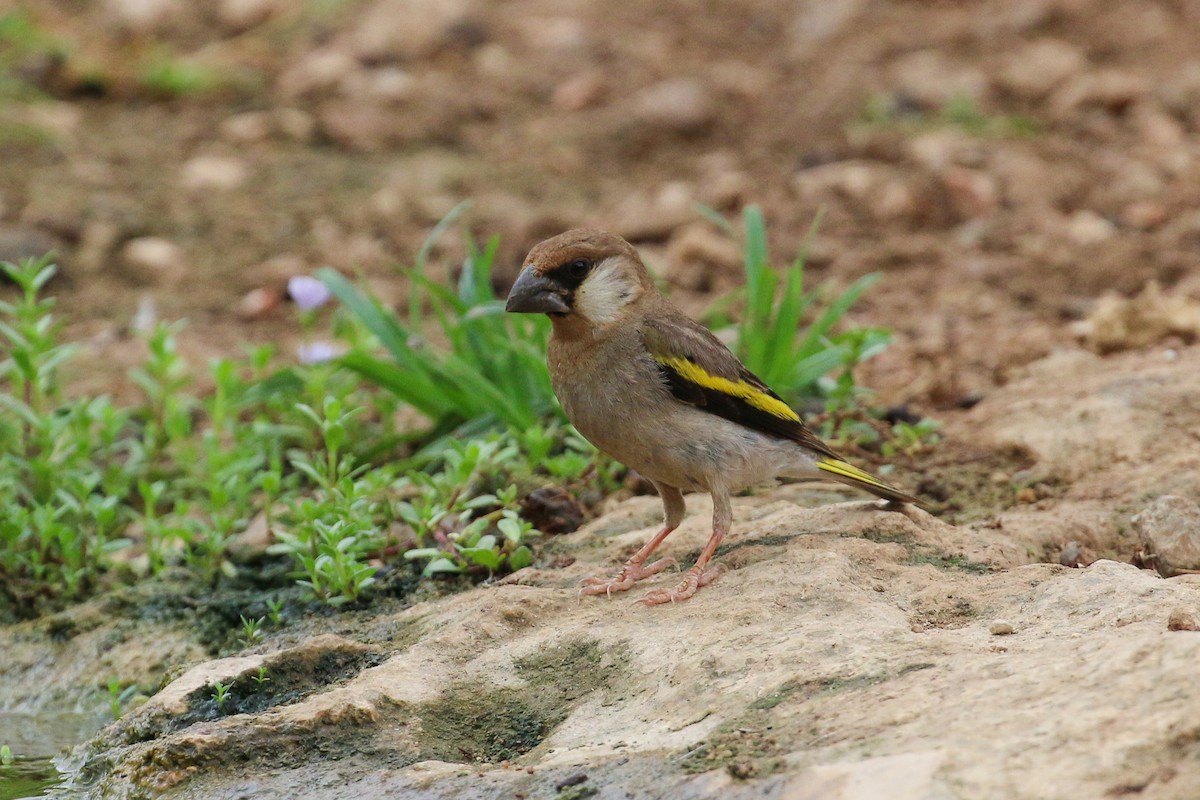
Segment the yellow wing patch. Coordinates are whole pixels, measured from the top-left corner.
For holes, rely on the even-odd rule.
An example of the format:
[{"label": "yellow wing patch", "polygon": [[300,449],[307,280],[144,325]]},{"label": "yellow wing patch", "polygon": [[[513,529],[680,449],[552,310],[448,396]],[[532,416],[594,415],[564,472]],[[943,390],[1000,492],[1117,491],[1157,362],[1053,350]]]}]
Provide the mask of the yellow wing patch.
[{"label": "yellow wing patch", "polygon": [[[753,407],[782,419],[799,422],[800,418],[787,404],[743,380],[734,381],[711,374],[690,360],[676,357],[655,357],[656,361],[673,370],[683,378],[705,388],[744,400]],[[842,465],[850,469],[855,469],[849,465]]]}]

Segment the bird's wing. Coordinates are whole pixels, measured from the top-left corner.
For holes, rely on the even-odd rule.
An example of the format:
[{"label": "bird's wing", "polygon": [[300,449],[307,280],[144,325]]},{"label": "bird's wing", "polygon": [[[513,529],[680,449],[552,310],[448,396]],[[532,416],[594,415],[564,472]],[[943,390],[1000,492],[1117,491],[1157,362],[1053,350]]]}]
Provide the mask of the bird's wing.
[{"label": "bird's wing", "polygon": [[641,333],[647,352],[658,366],[672,395],[678,400],[760,432],[794,441],[822,455],[838,458],[833,451],[810,432],[793,409],[742,364],[730,350],[707,329],[687,317],[659,315],[643,323]]},{"label": "bird's wing", "polygon": [[886,499],[905,502],[917,502],[916,498],[892,487],[870,474],[848,463],[810,431],[792,409],[762,381],[745,367],[727,347],[708,330],[686,316],[664,313],[645,320],[640,330],[647,353],[657,365],[671,394],[677,400],[760,432],[794,441],[815,453],[817,467],[836,479],[859,487]]}]

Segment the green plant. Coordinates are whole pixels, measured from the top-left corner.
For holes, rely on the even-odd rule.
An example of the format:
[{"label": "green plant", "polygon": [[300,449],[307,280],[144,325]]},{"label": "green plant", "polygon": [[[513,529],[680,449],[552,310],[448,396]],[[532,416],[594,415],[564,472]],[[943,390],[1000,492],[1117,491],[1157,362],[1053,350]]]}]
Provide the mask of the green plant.
[{"label": "green plant", "polygon": [[266,601],[268,612],[268,618],[274,627],[281,627],[283,623],[283,612],[285,601],[280,598],[271,598]]},{"label": "green plant", "polygon": [[221,82],[221,77],[213,68],[190,62],[168,54],[159,54],[145,63],[140,70],[139,82],[144,89],[153,94],[167,98],[181,96],[202,94],[218,87]]},{"label": "green plant", "polygon": [[216,680],[211,686],[213,691],[210,697],[216,703],[218,710],[222,710],[229,697],[229,693],[232,688],[232,684],[226,684]]},{"label": "green plant", "polygon": [[262,687],[272,679],[268,676],[268,668],[264,665],[259,667],[256,674],[252,678],[258,687]]},{"label": "green plant", "polygon": [[[340,359],[340,363],[390,391],[435,421],[437,430],[448,431],[469,422],[473,431],[505,426],[528,428],[556,409],[545,360],[545,340],[549,324],[543,317],[507,314],[492,288],[492,265],[499,241],[494,237],[482,251],[472,243],[455,292],[428,280],[424,273],[426,257],[433,242],[444,231],[450,215],[430,236],[408,275],[412,283],[409,299],[407,322],[329,268],[317,274],[342,304],[370,331],[391,357],[390,361],[376,357],[366,348],[358,345]],[[446,349],[434,347],[428,339],[436,333],[448,343]]]},{"label": "green plant", "polygon": [[250,645],[262,638],[262,625],[266,618],[261,617],[256,619],[247,617],[239,614],[241,625],[240,637],[244,644]]},{"label": "green plant", "polygon": [[[865,275],[826,303],[827,288],[805,291],[803,250],[782,276],[771,265],[765,223],[761,210],[752,204],[743,212],[745,287],[718,302],[706,321],[715,328],[733,327],[736,333],[734,350],[748,368],[791,403],[803,398],[842,396],[854,390],[853,370],[856,365],[882,351],[890,341],[890,332],[879,328],[854,328],[840,332],[835,328],[858,298],[881,277],[878,272]],[[729,223],[713,212],[704,210],[711,220],[733,233]],[[742,307],[738,321],[731,321],[730,308],[739,302]],[[803,321],[811,320],[802,336],[798,332]],[[830,380],[825,376],[838,369],[838,377]],[[811,238],[819,222],[819,217],[810,231]]]},{"label": "green plant", "polygon": [[107,686],[110,711],[114,720],[120,719],[124,705],[134,698],[139,696],[139,689],[136,683],[126,686],[122,688],[120,679],[114,677],[109,679]]},{"label": "green plant", "polygon": [[16,758],[10,746],[6,744],[0,746],[0,765],[9,766],[15,762]]},{"label": "green plant", "polygon": [[1020,115],[990,114],[980,109],[976,101],[968,96],[956,95],[936,109],[922,108],[893,95],[877,94],[869,97],[860,116],[862,124],[875,128],[897,128],[910,135],[940,128],[955,128],[973,137],[1027,137],[1037,135],[1041,128],[1035,119]]}]

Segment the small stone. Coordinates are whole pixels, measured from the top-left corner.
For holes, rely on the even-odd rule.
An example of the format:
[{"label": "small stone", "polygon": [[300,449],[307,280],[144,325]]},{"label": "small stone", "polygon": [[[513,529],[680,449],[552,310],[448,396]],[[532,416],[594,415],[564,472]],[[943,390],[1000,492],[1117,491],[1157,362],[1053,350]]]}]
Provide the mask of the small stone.
[{"label": "small stone", "polygon": [[640,189],[626,197],[618,206],[613,215],[613,227],[619,235],[632,241],[664,240],[678,227],[696,219],[693,189],[689,183],[673,181],[661,185],[652,195]]},{"label": "small stone", "polygon": [[1122,220],[1130,226],[1142,230],[1149,230],[1159,227],[1167,221],[1170,215],[1168,208],[1162,203],[1150,200],[1131,203],[1122,211]]},{"label": "small stone", "polygon": [[385,67],[377,69],[352,72],[342,81],[340,87],[343,94],[362,98],[376,103],[395,104],[411,98],[414,94],[417,84],[416,78],[408,71],[395,67]]},{"label": "small stone", "polygon": [[953,100],[965,99],[978,103],[984,99],[989,89],[988,77],[979,69],[947,57],[942,51],[930,48],[913,52],[900,57],[892,66],[893,79],[906,96],[911,97],[921,107],[938,108]]},{"label": "small stone", "polygon": [[592,70],[575,75],[556,87],[552,96],[552,102],[555,107],[565,111],[578,111],[598,104],[603,98],[607,90],[606,84],[603,77],[603,73],[597,70]]},{"label": "small stone", "polygon": [[301,142],[308,142],[313,140],[316,134],[317,128],[316,122],[310,114],[300,109],[288,107],[276,109],[275,118],[280,132],[291,139]]},{"label": "small stone", "polygon": [[692,223],[678,229],[672,233],[667,245],[667,264],[663,276],[671,283],[693,291],[708,291],[718,284],[732,283],[740,273],[742,258],[738,244],[706,223]]},{"label": "small stone", "polygon": [[164,27],[180,14],[182,5],[181,0],[105,0],[104,9],[109,18],[117,27],[136,34],[149,34]]},{"label": "small stone", "polygon": [[1015,634],[1015,628],[1012,623],[1004,620],[995,620],[990,624],[989,629],[990,634],[995,636]]},{"label": "small stone", "polygon": [[642,89],[635,95],[631,112],[635,125],[651,130],[683,135],[695,134],[705,128],[714,120],[717,111],[714,99],[703,84],[693,79],[681,78],[661,82]]},{"label": "small stone", "polygon": [[570,493],[560,487],[547,486],[533,490],[521,503],[523,516],[534,524],[536,528],[544,534],[563,534],[575,531],[584,523],[585,511]]},{"label": "small stone", "polygon": [[998,204],[999,192],[995,179],[990,175],[984,172],[957,166],[950,166],[943,171],[941,178],[952,205],[961,218],[968,219],[987,215],[995,211]]},{"label": "small stone", "polygon": [[280,0],[220,0],[217,6],[217,18],[224,27],[231,32],[238,33],[248,30],[266,22],[280,10]]},{"label": "small stone", "polygon": [[1200,624],[1198,624],[1194,615],[1187,610],[1182,608],[1176,608],[1170,612],[1167,626],[1169,631],[1196,631],[1200,630]]},{"label": "small stone", "polygon": [[218,131],[223,138],[229,141],[237,143],[264,141],[271,136],[273,126],[271,112],[261,111],[250,111],[232,115],[221,122],[218,126]]},{"label": "small stone", "polygon": [[176,243],[162,237],[141,237],[129,240],[121,250],[122,261],[126,274],[139,283],[150,285],[174,285],[180,283],[186,275],[188,267],[186,252]]},{"label": "small stone", "polygon": [[1068,236],[1077,244],[1084,246],[1095,245],[1106,241],[1116,234],[1116,228],[1113,223],[1094,211],[1085,209],[1074,212],[1068,220],[1066,231]]},{"label": "small stone", "polygon": [[1075,541],[1071,541],[1060,551],[1059,558],[1059,563],[1064,566],[1074,568],[1079,567],[1081,561],[1082,549],[1079,543]]},{"label": "small stone", "polygon": [[359,69],[359,64],[353,56],[343,50],[327,47],[310,51],[279,76],[278,83],[279,92],[285,97],[293,98],[321,92],[339,84],[352,72]]},{"label": "small stone", "polygon": [[1086,56],[1079,48],[1062,40],[1052,39],[1041,39],[1019,48],[1010,57],[999,75],[998,82],[1003,88],[1020,97],[1030,100],[1040,100],[1059,88],[1063,83],[1079,74],[1087,65]]},{"label": "small stone", "polygon": [[1184,496],[1164,495],[1155,500],[1151,505],[1132,518],[1133,529],[1138,533],[1148,560],[1152,559],[1158,572],[1165,577],[1171,577],[1185,571],[1200,570],[1200,506]]},{"label": "small stone", "polygon": [[282,299],[282,293],[276,287],[258,287],[245,294],[238,303],[235,312],[240,319],[247,320],[257,320],[266,316],[279,306]]},{"label": "small stone", "polygon": [[1148,90],[1146,81],[1137,76],[1114,69],[1083,73],[1068,82],[1051,96],[1049,106],[1055,113],[1064,118],[1071,117],[1081,108],[1088,106],[1099,107],[1111,113],[1120,113],[1144,97]]},{"label": "small stone", "polygon": [[193,157],[183,165],[179,182],[181,187],[190,190],[228,190],[237,188],[244,183],[248,175],[248,169],[242,160],[230,157],[210,155]]}]

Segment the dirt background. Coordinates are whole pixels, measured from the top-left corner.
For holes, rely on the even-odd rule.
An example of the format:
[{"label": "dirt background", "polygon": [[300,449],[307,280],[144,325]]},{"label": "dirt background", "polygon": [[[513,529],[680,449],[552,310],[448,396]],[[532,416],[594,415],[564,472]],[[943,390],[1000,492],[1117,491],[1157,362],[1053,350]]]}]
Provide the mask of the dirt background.
[{"label": "dirt background", "polygon": [[[296,343],[296,318],[282,296],[286,278],[328,265],[363,274],[391,301],[406,293],[393,265],[408,263],[433,224],[464,198],[476,237],[502,236],[498,283],[512,279],[528,246],[567,227],[590,223],[627,235],[693,314],[738,282],[737,247],[693,210],[701,201],[733,217],[746,203],[762,204],[779,260],[796,252],[819,210],[824,214],[809,253],[810,280],[844,285],[868,271],[885,272],[851,316],[895,330],[896,343],[859,375],[884,404],[907,404],[944,422],[945,445],[893,476],[951,506],[943,520],[878,512],[861,503],[803,510],[846,495],[794,486],[742,500],[724,559],[736,570],[680,608],[647,610],[624,599],[576,604],[572,582],[607,568],[649,533],[658,512],[654,498],[633,500],[555,545],[559,567],[424,605],[304,621],[242,658],[198,667],[77,755],[86,792],[128,798],[169,786],[178,797],[323,796],[659,797],[1194,797],[1200,794],[1195,716],[1199,594],[1189,575],[1166,579],[1137,567],[1192,566],[1166,539],[1200,531],[1200,350],[1200,6],[1193,2],[1042,0],[979,2],[580,2],[449,0],[222,0],[207,5],[170,0],[17,3],[67,50],[0,43],[0,66],[42,94],[9,93],[0,107],[0,259],[58,248],[64,273],[53,289],[87,351],[78,389],[125,392],[124,369],[142,356],[133,330],[149,316],[189,319],[180,347],[199,362],[251,342]],[[106,601],[59,620],[6,629],[2,708],[35,715],[88,697],[87,676],[117,674],[155,686],[213,654],[177,617],[135,621],[129,606]],[[282,685],[232,715],[204,706],[206,681],[250,675],[265,658]],[[146,75],[163,62],[200,70],[214,85],[203,92],[175,92]],[[705,538],[705,499],[697,498],[671,552],[685,556]],[[453,275],[463,246],[453,233],[434,254],[433,270]]]}]

